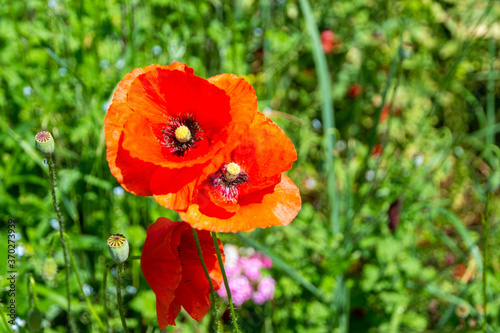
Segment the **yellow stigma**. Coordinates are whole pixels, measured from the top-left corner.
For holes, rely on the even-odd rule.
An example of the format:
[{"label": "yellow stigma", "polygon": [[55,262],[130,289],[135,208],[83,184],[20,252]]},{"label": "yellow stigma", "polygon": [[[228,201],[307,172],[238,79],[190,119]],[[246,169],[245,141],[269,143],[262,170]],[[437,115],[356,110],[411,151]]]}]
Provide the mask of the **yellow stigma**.
[{"label": "yellow stigma", "polygon": [[225,177],[228,181],[232,181],[236,179],[240,173],[241,171],[241,167],[237,164],[233,162],[230,163],[226,165]]},{"label": "yellow stigma", "polygon": [[178,141],[183,143],[187,142],[192,138],[191,133],[188,127],[184,125],[180,126],[175,130],[175,136]]}]

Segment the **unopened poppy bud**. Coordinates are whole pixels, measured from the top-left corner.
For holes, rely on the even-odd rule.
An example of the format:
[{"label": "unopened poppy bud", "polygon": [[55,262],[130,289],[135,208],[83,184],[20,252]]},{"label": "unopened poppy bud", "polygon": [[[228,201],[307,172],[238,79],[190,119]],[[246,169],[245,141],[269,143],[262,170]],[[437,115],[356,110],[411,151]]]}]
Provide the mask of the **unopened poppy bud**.
[{"label": "unopened poppy bud", "polygon": [[413,51],[413,44],[408,42],[403,42],[400,47],[399,50],[399,54],[401,61],[402,61],[409,58],[412,55]]},{"label": "unopened poppy bud", "polygon": [[129,245],[124,235],[120,234],[114,234],[108,238],[108,242],[109,250],[111,257],[116,263],[120,264],[127,260],[129,253]]},{"label": "unopened poppy bud", "polygon": [[42,312],[36,308],[33,308],[28,311],[27,318],[27,324],[31,331],[38,331],[41,327],[43,316]]},{"label": "unopened poppy bud", "polygon": [[46,281],[52,281],[54,280],[57,273],[57,264],[55,260],[51,257],[48,257],[44,262],[42,266],[41,273],[42,278]]},{"label": "unopened poppy bud", "polygon": [[46,157],[50,157],[52,154],[54,150],[54,140],[50,132],[46,131],[42,131],[38,133],[37,133],[35,137],[35,143],[37,151]]}]

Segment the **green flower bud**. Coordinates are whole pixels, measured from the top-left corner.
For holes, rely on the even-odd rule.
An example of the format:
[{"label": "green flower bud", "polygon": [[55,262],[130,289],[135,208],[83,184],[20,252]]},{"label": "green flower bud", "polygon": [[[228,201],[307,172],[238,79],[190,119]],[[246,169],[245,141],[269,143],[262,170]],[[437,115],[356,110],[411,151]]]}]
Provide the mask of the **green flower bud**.
[{"label": "green flower bud", "polygon": [[408,42],[403,42],[400,47],[399,50],[399,54],[401,62],[402,61],[409,58],[412,55],[413,51],[413,44]]},{"label": "green flower bud", "polygon": [[120,264],[126,261],[129,255],[129,245],[124,235],[120,234],[114,234],[108,238],[107,242],[109,247],[109,251],[112,259],[117,263]]},{"label": "green flower bud", "polygon": [[49,257],[43,262],[41,272],[42,279],[46,281],[53,281],[55,278],[58,269],[56,261],[51,257]]},{"label": "green flower bud", "polygon": [[33,308],[28,311],[27,318],[27,324],[31,331],[38,331],[41,327],[43,316],[42,312],[36,308]]},{"label": "green flower bud", "polygon": [[54,140],[50,132],[46,131],[42,131],[38,133],[37,133],[35,137],[35,143],[37,151],[46,157],[50,157],[52,154],[54,150]]}]

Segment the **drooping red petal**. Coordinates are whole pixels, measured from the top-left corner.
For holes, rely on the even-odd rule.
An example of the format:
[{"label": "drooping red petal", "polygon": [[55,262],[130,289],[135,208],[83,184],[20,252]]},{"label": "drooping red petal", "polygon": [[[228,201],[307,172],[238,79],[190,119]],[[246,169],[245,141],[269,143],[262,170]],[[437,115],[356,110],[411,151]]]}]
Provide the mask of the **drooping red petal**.
[{"label": "drooping red petal", "polygon": [[166,218],[160,217],[156,222],[148,227],[147,235],[142,252],[141,259],[141,268],[146,280],[155,294],[157,299],[157,306],[158,320],[161,328],[164,328],[165,324],[171,325],[175,325],[175,319],[180,308],[175,302],[175,294],[182,278],[182,267],[178,247],[181,241],[181,234],[190,227],[185,223],[173,222]]},{"label": "drooping red petal", "polygon": [[192,72],[194,70],[181,63],[175,62],[168,66],[156,65],[151,65],[144,68],[138,68],[125,75],[124,79],[119,83],[114,93],[113,99],[104,120],[104,126],[107,150],[107,159],[111,172],[122,186],[127,190],[138,195],[150,195],[148,178],[154,172],[155,166],[137,159],[132,158],[129,153],[121,149],[122,134],[124,125],[133,111],[127,104],[127,95],[133,81],[140,75],[159,68]]},{"label": "drooping red petal", "polygon": [[281,226],[288,225],[297,215],[301,207],[301,201],[299,190],[290,178],[285,175],[281,175],[281,180],[276,186],[266,188],[241,196],[238,202],[239,208],[235,213],[231,213],[216,205],[212,202],[201,195],[202,190],[197,196],[186,212],[179,212],[182,219],[192,225],[194,228],[218,232],[227,232],[250,231],[258,227]]},{"label": "drooping red petal", "polygon": [[[199,258],[191,227],[183,233],[179,247],[180,247],[182,270],[182,279],[176,291],[176,299],[194,320],[200,321],[206,315],[210,308],[211,303],[209,295],[210,293],[210,287]],[[212,281],[215,290],[219,289],[222,282],[222,277],[212,238],[209,232],[205,231],[198,231],[198,237],[200,241],[204,261]],[[222,244],[219,240],[219,247],[224,260]]]}]

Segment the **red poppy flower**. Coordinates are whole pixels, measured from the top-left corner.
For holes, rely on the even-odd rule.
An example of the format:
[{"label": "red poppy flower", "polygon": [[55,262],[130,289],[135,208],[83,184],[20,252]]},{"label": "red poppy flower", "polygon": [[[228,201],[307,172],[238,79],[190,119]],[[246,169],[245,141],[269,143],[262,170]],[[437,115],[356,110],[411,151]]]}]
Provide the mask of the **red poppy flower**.
[{"label": "red poppy flower", "polygon": [[322,31],[320,36],[321,38],[321,42],[323,50],[325,54],[329,54],[333,52],[338,45],[339,43],[333,31],[331,30],[325,30],[323,31]]},{"label": "red poppy flower", "polygon": [[352,98],[355,98],[362,94],[363,89],[361,84],[357,83],[352,85],[348,88],[348,96]]},{"label": "red poppy flower", "polygon": [[226,151],[230,152],[239,142],[241,136],[249,128],[257,109],[257,101],[253,87],[243,79],[231,74],[222,74],[206,80],[193,74],[194,70],[183,64],[175,62],[168,66],[154,65],[136,69],[126,75],[117,88],[105,119],[105,128],[107,151],[107,159],[112,173],[126,190],[138,195],[149,196],[153,195],[157,201],[165,207],[177,210],[185,210],[194,195],[193,191],[200,179],[200,175],[214,173],[211,162],[223,159]]},{"label": "red poppy flower", "polygon": [[196,228],[220,232],[235,232],[244,230],[249,231],[259,227],[265,227],[277,225],[287,225],[294,219],[301,207],[301,200],[298,188],[283,172],[291,168],[292,164],[298,157],[292,143],[278,126],[258,112],[246,135],[241,143],[224,162],[218,165],[218,171],[210,176],[201,186],[196,196],[186,212],[180,213],[182,218]]},{"label": "red poppy flower", "polygon": [[[210,287],[199,258],[196,245],[190,225],[184,222],[173,222],[166,218],[160,217],[156,222],[148,227],[147,234],[141,257],[141,269],[148,283],[156,295],[156,302],[157,318],[160,329],[164,328],[168,325],[175,325],[175,320],[182,306],[190,316],[199,322],[210,309]],[[202,250],[204,260],[215,290],[219,289],[223,281],[212,238],[208,231],[197,231]],[[224,261],[223,245],[219,240],[219,247]]]}]

